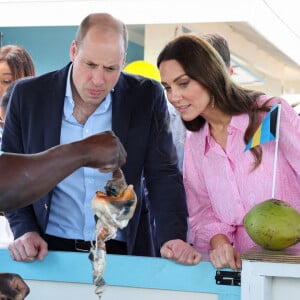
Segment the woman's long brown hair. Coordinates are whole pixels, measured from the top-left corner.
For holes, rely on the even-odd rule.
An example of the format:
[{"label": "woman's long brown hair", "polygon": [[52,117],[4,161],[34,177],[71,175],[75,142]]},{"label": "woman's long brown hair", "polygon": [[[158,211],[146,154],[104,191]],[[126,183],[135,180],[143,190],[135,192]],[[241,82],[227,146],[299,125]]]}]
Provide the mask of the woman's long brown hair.
[{"label": "woman's long brown hair", "polygon": [[[223,60],[217,51],[204,39],[193,34],[184,34],[171,41],[163,48],[158,57],[157,62],[158,68],[162,62],[168,60],[176,60],[182,67],[187,75],[198,82],[205,87],[214,99],[215,106],[225,113],[232,116],[239,115],[245,113],[249,115],[249,123],[244,135],[244,141],[246,146],[262,121],[262,112],[268,112],[270,108],[267,100],[261,107],[257,103],[257,99],[264,93],[257,91],[251,90],[240,86],[231,79],[226,66]],[[198,131],[203,127],[206,121],[203,117],[199,116],[191,121],[183,121],[184,125],[190,131]],[[250,149],[255,159],[254,169],[258,166],[262,159],[262,151],[260,145]]]}]

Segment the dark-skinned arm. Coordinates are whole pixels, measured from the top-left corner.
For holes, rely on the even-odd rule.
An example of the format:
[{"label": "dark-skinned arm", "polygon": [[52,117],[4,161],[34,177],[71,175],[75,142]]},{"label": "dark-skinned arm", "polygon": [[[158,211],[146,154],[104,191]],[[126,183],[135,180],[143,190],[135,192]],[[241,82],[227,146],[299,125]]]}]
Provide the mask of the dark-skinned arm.
[{"label": "dark-skinned arm", "polygon": [[0,182],[0,210],[5,211],[22,207],[30,204],[49,191],[58,183],[77,169],[84,166],[87,167],[97,168],[102,172],[111,172],[119,168],[125,163],[126,153],[118,138],[110,131],[94,135],[83,140],[67,144],[57,146],[36,154],[21,154],[5,153],[0,156],[0,170],[3,175]]}]

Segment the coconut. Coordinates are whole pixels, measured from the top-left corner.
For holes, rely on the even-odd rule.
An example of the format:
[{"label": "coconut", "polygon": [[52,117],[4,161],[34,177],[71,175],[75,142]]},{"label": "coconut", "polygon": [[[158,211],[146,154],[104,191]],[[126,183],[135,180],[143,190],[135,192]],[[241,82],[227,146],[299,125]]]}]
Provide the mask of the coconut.
[{"label": "coconut", "polygon": [[275,199],[269,199],[258,204],[251,209],[244,217],[243,222],[246,230],[252,240],[258,245],[267,250],[281,250],[291,246],[299,242],[300,240],[300,215],[297,210],[292,207],[291,205],[284,201]]}]

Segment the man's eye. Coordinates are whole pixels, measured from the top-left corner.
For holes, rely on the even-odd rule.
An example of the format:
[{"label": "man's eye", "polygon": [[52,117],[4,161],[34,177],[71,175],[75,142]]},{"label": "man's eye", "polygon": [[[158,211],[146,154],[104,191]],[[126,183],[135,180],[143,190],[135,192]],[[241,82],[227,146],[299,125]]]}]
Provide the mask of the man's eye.
[{"label": "man's eye", "polygon": [[97,66],[95,64],[91,63],[87,63],[87,66],[91,68],[95,68]]},{"label": "man's eye", "polygon": [[117,68],[115,67],[105,67],[105,70],[109,72],[112,72],[117,70]]}]

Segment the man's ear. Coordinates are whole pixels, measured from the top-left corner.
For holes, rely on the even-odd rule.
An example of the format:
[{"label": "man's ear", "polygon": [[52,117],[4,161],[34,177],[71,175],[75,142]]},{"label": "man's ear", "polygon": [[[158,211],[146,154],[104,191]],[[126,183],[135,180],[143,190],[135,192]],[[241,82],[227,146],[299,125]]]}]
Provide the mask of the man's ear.
[{"label": "man's ear", "polygon": [[74,60],[77,52],[77,42],[74,40],[73,40],[71,45],[69,53],[70,59],[73,63]]}]

